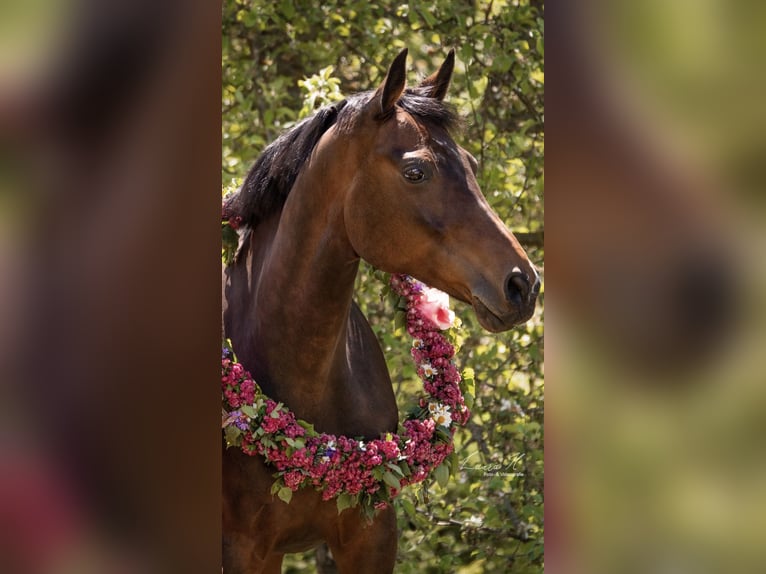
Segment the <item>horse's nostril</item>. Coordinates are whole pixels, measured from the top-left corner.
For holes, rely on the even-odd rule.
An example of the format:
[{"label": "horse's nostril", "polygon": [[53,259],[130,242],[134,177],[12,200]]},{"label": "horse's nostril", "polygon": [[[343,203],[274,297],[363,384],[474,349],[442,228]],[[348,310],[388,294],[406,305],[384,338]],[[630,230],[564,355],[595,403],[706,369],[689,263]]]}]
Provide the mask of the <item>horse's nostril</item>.
[{"label": "horse's nostril", "polygon": [[506,282],[506,296],[508,300],[519,306],[523,304],[528,300],[530,288],[527,275],[519,271],[514,271],[509,276]]},{"label": "horse's nostril", "polygon": [[[724,262],[713,265],[708,261],[692,261],[684,266],[671,287],[672,291],[676,320],[694,336],[699,336],[708,332],[718,332],[730,322],[736,306],[735,302],[737,287],[731,279],[732,272],[724,272],[727,266]],[[710,272],[711,266],[718,272]]]}]

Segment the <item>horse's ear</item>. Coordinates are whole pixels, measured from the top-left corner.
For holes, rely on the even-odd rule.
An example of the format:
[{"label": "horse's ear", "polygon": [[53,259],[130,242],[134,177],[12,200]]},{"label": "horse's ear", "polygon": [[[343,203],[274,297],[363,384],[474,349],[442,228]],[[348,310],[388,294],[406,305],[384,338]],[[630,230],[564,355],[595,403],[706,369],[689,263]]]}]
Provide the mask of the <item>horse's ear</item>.
[{"label": "horse's ear", "polygon": [[383,83],[378,89],[376,93],[376,98],[380,104],[380,115],[386,115],[391,111],[403,92],[404,91],[406,76],[406,60],[408,52],[408,48],[404,48],[397,56],[392,63],[390,67]]},{"label": "horse's ear", "polygon": [[455,58],[455,50],[451,48],[446,59],[441,66],[438,71],[427,77],[419,84],[419,88],[423,88],[423,93],[428,97],[435,98],[439,100],[443,100],[448,89],[454,68]]}]

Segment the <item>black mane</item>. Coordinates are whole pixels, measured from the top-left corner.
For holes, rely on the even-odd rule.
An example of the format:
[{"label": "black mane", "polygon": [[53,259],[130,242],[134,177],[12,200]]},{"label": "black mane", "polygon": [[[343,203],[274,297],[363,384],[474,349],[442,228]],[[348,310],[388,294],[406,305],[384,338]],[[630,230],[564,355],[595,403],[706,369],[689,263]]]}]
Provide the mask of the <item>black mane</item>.
[{"label": "black mane", "polygon": [[[303,166],[324,133],[336,123],[345,125],[352,121],[359,111],[369,100],[373,92],[364,92],[332,105],[321,108],[312,116],[303,120],[280,136],[264,150],[248,173],[240,190],[225,202],[224,213],[226,218],[240,217],[242,225],[253,227],[282,208]],[[458,118],[453,108],[439,100],[421,95],[419,88],[407,89],[397,103],[400,108],[427,124],[450,130],[459,124]],[[379,118],[383,121],[388,118]]]}]

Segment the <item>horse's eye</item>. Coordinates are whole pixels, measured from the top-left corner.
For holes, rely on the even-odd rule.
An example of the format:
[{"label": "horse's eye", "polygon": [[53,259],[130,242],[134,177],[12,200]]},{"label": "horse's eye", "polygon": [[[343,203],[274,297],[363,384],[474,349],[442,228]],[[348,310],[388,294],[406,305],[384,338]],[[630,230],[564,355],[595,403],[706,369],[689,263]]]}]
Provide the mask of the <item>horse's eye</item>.
[{"label": "horse's eye", "polygon": [[415,166],[409,166],[404,169],[403,174],[406,179],[411,182],[415,183],[423,181],[425,178],[425,174],[424,170],[419,167]]}]

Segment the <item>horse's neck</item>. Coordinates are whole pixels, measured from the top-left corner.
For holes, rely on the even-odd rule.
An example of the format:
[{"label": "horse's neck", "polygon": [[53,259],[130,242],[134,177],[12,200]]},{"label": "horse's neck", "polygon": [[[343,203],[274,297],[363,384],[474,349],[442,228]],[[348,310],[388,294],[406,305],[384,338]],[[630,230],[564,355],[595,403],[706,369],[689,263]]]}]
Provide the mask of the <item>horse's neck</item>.
[{"label": "horse's neck", "polygon": [[[360,312],[352,309],[353,286],[360,262],[346,237],[342,219],[342,204],[315,178],[299,177],[281,213],[264,222],[252,231],[238,278],[232,277],[243,288],[246,272],[248,317],[231,318],[229,322],[246,348],[237,351],[246,367],[251,369],[266,393],[287,404],[299,416],[317,424],[318,429],[338,429],[338,411],[367,411],[367,406],[359,403],[353,391],[363,377],[365,388],[373,384],[372,395],[391,392],[390,382],[378,343]],[[237,303],[229,300],[229,307],[245,307],[244,297]],[[310,180],[311,188],[302,187]],[[368,362],[373,366],[358,366]]]},{"label": "horse's neck", "polygon": [[267,361],[270,373],[281,385],[283,381],[302,381],[310,376],[318,383],[310,385],[293,385],[313,394],[332,371],[335,363],[345,357],[345,339],[355,277],[358,269],[358,260],[340,251],[333,238],[324,237],[316,222],[294,217],[290,212],[284,212],[258,278],[255,305],[255,326],[259,341],[270,351]]}]

